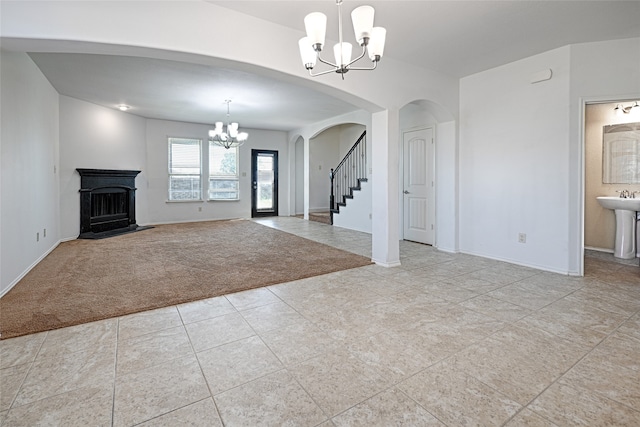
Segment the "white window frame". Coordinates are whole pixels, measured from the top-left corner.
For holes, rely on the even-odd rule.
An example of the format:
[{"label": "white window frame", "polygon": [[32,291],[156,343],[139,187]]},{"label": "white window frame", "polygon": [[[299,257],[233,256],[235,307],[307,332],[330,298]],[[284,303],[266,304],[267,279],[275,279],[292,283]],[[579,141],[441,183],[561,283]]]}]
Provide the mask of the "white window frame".
[{"label": "white window frame", "polygon": [[[168,202],[187,202],[202,201],[202,192],[203,188],[202,175],[202,139],[198,138],[178,137],[168,137],[167,142],[168,140],[168,178],[167,182],[168,186],[167,191]],[[198,167],[199,173],[179,173],[173,170],[177,168],[173,166],[172,149],[172,144],[180,140],[196,141],[198,146]],[[194,197],[182,199],[177,199],[173,198],[172,185],[173,178],[178,176],[195,178],[199,185],[197,197]],[[195,190],[191,190],[192,194]]]},{"label": "white window frame", "polygon": [[[227,149],[223,147],[219,146],[212,142],[209,142],[209,148],[208,167],[209,173],[207,191],[208,201],[236,201],[240,200],[239,169],[239,158],[240,152],[239,147],[232,147]],[[214,150],[224,150],[226,151],[235,150],[235,174],[214,174],[211,160]],[[215,189],[211,182],[217,182],[230,181],[235,182],[236,186],[235,190],[226,191],[222,189]],[[212,192],[214,189],[216,193],[235,193],[235,197],[212,197]]]}]

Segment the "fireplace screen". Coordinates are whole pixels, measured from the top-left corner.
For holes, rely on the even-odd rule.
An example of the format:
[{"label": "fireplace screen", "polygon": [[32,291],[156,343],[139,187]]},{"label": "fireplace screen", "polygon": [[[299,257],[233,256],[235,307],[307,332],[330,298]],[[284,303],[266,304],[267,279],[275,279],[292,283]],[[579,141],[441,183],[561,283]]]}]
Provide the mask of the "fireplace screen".
[{"label": "fireplace screen", "polygon": [[91,194],[91,218],[121,214],[128,214],[127,196],[127,192],[117,192],[115,193],[95,193]]}]

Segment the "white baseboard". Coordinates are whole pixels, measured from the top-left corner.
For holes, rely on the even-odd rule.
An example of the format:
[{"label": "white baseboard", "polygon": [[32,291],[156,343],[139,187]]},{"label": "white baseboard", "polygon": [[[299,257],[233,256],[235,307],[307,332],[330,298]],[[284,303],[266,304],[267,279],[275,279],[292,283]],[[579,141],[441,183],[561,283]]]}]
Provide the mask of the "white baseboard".
[{"label": "white baseboard", "polygon": [[399,261],[389,263],[385,262],[377,261],[372,259],[373,262],[377,265],[388,268],[396,267],[401,266],[401,262]]},{"label": "white baseboard", "polygon": [[507,258],[497,257],[493,256],[489,256],[485,254],[476,253],[468,251],[460,251],[460,253],[479,257],[508,263],[521,266],[554,273],[571,276],[580,276],[579,272],[570,271],[555,269],[544,266],[539,265],[532,263],[525,263]]},{"label": "white baseboard", "polygon": [[[0,293],[0,298],[4,296],[7,293],[21,280],[38,264],[60,244],[63,240],[59,240],[42,255],[23,271],[18,277],[11,282],[7,288]],[[73,240],[72,238],[68,240]]]}]

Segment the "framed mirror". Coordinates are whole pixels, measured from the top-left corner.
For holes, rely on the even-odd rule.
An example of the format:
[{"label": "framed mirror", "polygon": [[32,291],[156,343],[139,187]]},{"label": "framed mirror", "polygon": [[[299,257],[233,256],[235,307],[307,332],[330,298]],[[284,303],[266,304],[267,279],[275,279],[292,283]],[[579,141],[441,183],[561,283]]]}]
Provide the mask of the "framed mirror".
[{"label": "framed mirror", "polygon": [[640,123],[627,123],[623,124],[608,125],[603,127],[603,171],[602,182],[606,184],[640,184]]}]

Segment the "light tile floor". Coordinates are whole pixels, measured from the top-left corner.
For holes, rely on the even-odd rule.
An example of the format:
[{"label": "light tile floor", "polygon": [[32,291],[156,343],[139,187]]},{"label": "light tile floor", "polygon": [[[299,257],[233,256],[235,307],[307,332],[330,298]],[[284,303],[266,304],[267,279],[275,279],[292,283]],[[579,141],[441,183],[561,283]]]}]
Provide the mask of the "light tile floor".
[{"label": "light tile floor", "polygon": [[[467,255],[443,253],[424,245],[401,241],[402,267],[388,269],[373,265],[226,296],[8,340],[0,342],[0,415],[2,426],[223,426],[468,426],[472,425],[541,426],[640,426],[640,268],[587,257],[585,278],[568,277]],[[294,218],[276,218],[258,222],[370,257],[370,235]]]}]

